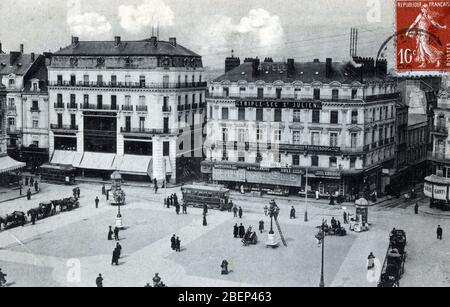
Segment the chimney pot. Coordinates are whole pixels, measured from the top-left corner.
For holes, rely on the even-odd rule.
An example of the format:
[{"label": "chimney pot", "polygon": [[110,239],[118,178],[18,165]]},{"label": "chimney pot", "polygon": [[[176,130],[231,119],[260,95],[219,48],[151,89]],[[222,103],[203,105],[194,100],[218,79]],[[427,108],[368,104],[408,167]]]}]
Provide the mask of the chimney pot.
[{"label": "chimney pot", "polygon": [[23,54],[24,52],[24,44],[20,44],[20,53]]},{"label": "chimney pot", "polygon": [[332,58],[327,58],[326,61],[326,78],[330,78],[331,77],[332,69]]},{"label": "chimney pot", "polygon": [[173,38],[169,38],[169,41],[172,46],[176,47],[177,45],[177,41],[175,37],[171,37]]},{"label": "chimney pot", "polygon": [[121,37],[119,36],[115,36],[115,47],[118,47],[121,43]]},{"label": "chimney pot", "polygon": [[79,42],[79,37],[73,36],[72,37],[72,44],[75,48],[76,44],[77,46]]},{"label": "chimney pot", "polygon": [[34,62],[35,60],[35,53],[31,53],[31,62]]}]

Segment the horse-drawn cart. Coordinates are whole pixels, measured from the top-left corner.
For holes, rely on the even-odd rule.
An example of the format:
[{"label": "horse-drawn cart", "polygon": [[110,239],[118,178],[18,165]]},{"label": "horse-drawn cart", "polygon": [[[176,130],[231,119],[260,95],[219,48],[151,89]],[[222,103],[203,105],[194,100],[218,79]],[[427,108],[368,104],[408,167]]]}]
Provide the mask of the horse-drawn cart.
[{"label": "horse-drawn cart", "polygon": [[27,223],[27,219],[25,213],[20,211],[15,211],[11,214],[5,216],[7,217],[0,217],[0,227],[1,229],[1,224],[3,224],[5,229],[14,228],[14,227],[23,226]]}]

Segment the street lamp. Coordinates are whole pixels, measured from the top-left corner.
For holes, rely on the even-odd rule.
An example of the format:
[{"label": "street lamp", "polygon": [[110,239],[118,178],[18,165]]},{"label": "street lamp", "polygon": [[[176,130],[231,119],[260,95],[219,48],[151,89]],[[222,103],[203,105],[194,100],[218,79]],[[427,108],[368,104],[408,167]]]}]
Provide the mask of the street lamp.
[{"label": "street lamp", "polygon": [[279,213],[280,209],[277,205],[273,199],[270,204],[269,211],[269,213],[268,211],[271,220],[270,229],[269,235],[274,235],[273,226],[273,218],[277,218]]},{"label": "street lamp", "polygon": [[324,252],[325,226],[325,222],[323,219],[321,229],[321,242],[322,248],[321,267],[321,274],[319,287],[325,287],[324,278]]},{"label": "street lamp", "polygon": [[305,210],[304,221],[307,222],[308,222],[308,168],[306,168],[306,172],[305,191]]}]

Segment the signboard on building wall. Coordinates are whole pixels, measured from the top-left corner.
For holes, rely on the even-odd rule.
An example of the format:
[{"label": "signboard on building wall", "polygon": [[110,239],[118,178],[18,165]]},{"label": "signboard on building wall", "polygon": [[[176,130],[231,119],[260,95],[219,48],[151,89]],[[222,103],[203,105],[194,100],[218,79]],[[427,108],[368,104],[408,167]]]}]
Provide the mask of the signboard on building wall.
[{"label": "signboard on building wall", "polygon": [[301,109],[322,110],[322,103],[319,101],[307,101],[285,100],[286,101],[278,100],[252,99],[240,99],[235,102],[236,107],[241,108],[277,108],[281,109],[285,108],[290,109]]},{"label": "signboard on building wall", "polygon": [[224,181],[241,182],[245,182],[245,169],[230,169],[214,168],[213,171],[213,176],[212,176],[214,181]]},{"label": "signboard on building wall", "polygon": [[446,185],[441,185],[433,184],[425,181],[424,186],[424,192],[425,196],[435,199],[440,200],[447,200],[448,198],[448,186]]}]

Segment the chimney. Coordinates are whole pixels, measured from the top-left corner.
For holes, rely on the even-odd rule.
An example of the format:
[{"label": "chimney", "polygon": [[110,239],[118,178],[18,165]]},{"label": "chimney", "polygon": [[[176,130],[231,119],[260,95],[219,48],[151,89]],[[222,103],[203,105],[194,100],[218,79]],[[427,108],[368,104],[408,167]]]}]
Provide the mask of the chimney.
[{"label": "chimney", "polygon": [[266,57],[264,60],[265,63],[273,63],[273,58],[270,57]]},{"label": "chimney", "polygon": [[0,54],[4,53],[3,52],[2,48],[2,44],[0,41]]},{"label": "chimney", "polygon": [[79,37],[73,36],[72,37],[72,47],[76,47],[79,43]]},{"label": "chimney", "polygon": [[385,77],[387,74],[387,61],[384,59],[378,59],[376,62],[376,66],[375,71],[376,69],[376,75],[379,77]]},{"label": "chimney", "polygon": [[234,57],[234,50],[232,50],[232,54],[231,57],[227,57],[225,60],[225,73],[226,73],[231,70],[239,66],[240,66],[240,58],[236,57]]},{"label": "chimney", "polygon": [[31,53],[31,62],[34,62],[35,60],[35,53]]},{"label": "chimney", "polygon": [[320,60],[319,59],[315,59],[314,58],[313,63],[320,63]]},{"label": "chimney", "polygon": [[157,41],[157,37],[156,36],[152,36],[150,39],[150,44],[151,42],[152,47],[157,47],[158,43]]},{"label": "chimney", "polygon": [[119,36],[115,36],[114,41],[114,45],[115,47],[119,47],[121,43],[121,37]]},{"label": "chimney", "polygon": [[259,71],[258,71],[259,69],[260,61],[258,57],[257,57],[253,60],[252,65],[252,76],[254,77],[258,76]]},{"label": "chimney", "polygon": [[169,37],[169,41],[172,46],[177,47],[177,41],[175,37],[171,37],[170,39]]},{"label": "chimney", "polygon": [[288,77],[290,77],[294,76],[295,72],[295,60],[293,59],[287,59],[287,73]]},{"label": "chimney", "polygon": [[331,78],[332,70],[332,58],[327,58],[326,61],[326,78]]},{"label": "chimney", "polygon": [[50,66],[51,64],[52,53],[50,52],[44,52],[43,54],[45,58],[45,64],[46,66]]},{"label": "chimney", "polygon": [[20,53],[23,54],[24,52],[24,44],[20,44]]}]

